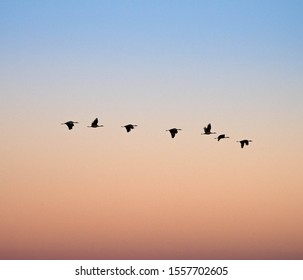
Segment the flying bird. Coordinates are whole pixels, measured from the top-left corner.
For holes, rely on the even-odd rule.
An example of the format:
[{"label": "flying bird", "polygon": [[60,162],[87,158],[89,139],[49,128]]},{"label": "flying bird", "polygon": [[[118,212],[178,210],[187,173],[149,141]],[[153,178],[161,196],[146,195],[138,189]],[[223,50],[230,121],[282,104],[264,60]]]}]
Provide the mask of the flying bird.
[{"label": "flying bird", "polygon": [[172,138],[176,137],[175,136],[178,132],[178,130],[183,130],[181,129],[173,128],[165,131],[169,131],[171,135]]},{"label": "flying bird", "polygon": [[216,134],[216,132],[211,132],[211,124],[210,123],[206,126],[208,127],[204,127],[204,133],[201,134],[207,135],[212,134]]},{"label": "flying bird", "polygon": [[68,121],[64,123],[61,124],[64,125],[64,124],[67,125],[68,129],[71,130],[73,128],[74,124],[78,123],[79,122],[72,121]]},{"label": "flying bird", "polygon": [[236,142],[240,142],[241,146],[242,149],[245,145],[249,145],[249,142],[252,142],[252,140],[248,140],[244,139],[246,140],[241,140]]},{"label": "flying bird", "polygon": [[129,124],[121,127],[125,127],[127,132],[129,132],[136,127],[137,127],[137,125]]},{"label": "flying bird", "polygon": [[217,137],[213,139],[217,139],[219,141],[222,139],[229,138],[231,137],[225,136],[225,134],[222,134]]},{"label": "flying bird", "polygon": [[90,124],[92,125],[87,127],[90,127],[95,128],[99,127],[103,127],[103,125],[98,125],[98,118],[97,118]]}]

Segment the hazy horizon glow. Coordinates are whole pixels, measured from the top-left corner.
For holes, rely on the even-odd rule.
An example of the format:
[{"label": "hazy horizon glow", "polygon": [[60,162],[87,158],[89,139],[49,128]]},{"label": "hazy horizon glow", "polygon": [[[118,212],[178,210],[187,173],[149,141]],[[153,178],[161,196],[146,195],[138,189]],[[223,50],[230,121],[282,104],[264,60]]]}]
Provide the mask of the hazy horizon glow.
[{"label": "hazy horizon glow", "polygon": [[[0,259],[303,259],[303,174],[301,170],[303,163],[303,97],[302,92],[303,56],[302,15],[303,5],[301,1],[151,1],[15,1],[0,2],[0,86],[1,90],[0,201]],[[201,135],[202,130],[210,121],[216,133],[224,133],[231,137],[218,142],[213,139],[216,135]],[[96,129],[87,128],[96,116],[105,127]],[[61,123],[69,120],[80,122],[70,132]],[[138,124],[137,128],[127,134],[121,126],[129,123]],[[246,138],[254,141],[242,150],[236,141]],[[174,127],[182,129],[173,140],[166,130]]]}]

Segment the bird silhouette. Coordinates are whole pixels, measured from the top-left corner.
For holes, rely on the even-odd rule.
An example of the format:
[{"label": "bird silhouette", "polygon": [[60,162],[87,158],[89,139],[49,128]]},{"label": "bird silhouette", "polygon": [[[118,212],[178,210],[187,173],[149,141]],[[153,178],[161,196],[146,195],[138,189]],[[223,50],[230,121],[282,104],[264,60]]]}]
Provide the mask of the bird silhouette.
[{"label": "bird silhouette", "polygon": [[206,126],[208,127],[204,127],[204,133],[201,134],[207,135],[212,134],[216,134],[216,132],[211,132],[211,124],[210,123]]},{"label": "bird silhouette", "polygon": [[73,128],[74,124],[78,123],[79,122],[72,121],[68,121],[64,123],[61,124],[64,125],[64,124],[67,125],[68,129],[71,130]]},{"label": "bird silhouette", "polygon": [[129,124],[121,127],[125,127],[127,132],[129,132],[136,127],[137,127],[137,125]]},{"label": "bird silhouette", "polygon": [[171,135],[172,138],[176,137],[175,136],[178,132],[178,130],[183,130],[181,129],[173,128],[165,131],[169,131]]},{"label": "bird silhouette", "polygon": [[87,127],[90,127],[95,128],[99,127],[103,127],[103,125],[98,125],[98,118],[97,118],[90,124],[92,125]]},{"label": "bird silhouette", "polygon": [[219,141],[222,139],[229,138],[231,137],[225,136],[225,134],[222,134],[217,137],[213,139],[217,139]]},{"label": "bird silhouette", "polygon": [[242,149],[245,145],[249,145],[249,142],[252,142],[252,140],[248,140],[244,139],[245,140],[236,141],[239,142],[240,142],[241,146]]}]

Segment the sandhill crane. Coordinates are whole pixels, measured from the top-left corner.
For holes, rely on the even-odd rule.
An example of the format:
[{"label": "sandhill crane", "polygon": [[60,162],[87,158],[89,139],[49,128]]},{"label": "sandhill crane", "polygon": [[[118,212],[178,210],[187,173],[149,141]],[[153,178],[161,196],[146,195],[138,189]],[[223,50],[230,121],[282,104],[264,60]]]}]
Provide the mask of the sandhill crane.
[{"label": "sandhill crane", "polygon": [[217,139],[219,141],[222,139],[229,138],[231,137],[225,136],[225,134],[222,134],[217,137],[213,139]]},{"label": "sandhill crane", "polygon": [[90,127],[95,128],[99,127],[103,127],[103,125],[98,125],[98,118],[97,118],[92,122],[91,126],[87,126]]},{"label": "sandhill crane", "polygon": [[68,129],[71,130],[73,128],[74,124],[78,123],[79,122],[72,121],[68,121],[64,123],[61,123],[63,126],[64,124],[67,125]]},{"label": "sandhill crane", "polygon": [[216,134],[216,132],[211,132],[211,124],[209,123],[207,127],[204,127],[204,133],[201,134],[207,135],[212,134]]},{"label": "sandhill crane", "polygon": [[242,147],[243,149],[244,145],[249,145],[249,142],[252,142],[252,140],[248,140],[244,139],[244,140],[237,141],[238,143],[239,141],[241,145],[241,149]]},{"label": "sandhill crane", "polygon": [[169,131],[171,135],[172,138],[176,137],[175,136],[178,132],[178,130],[183,130],[181,129],[173,128],[165,131]]},{"label": "sandhill crane", "polygon": [[129,132],[136,127],[137,127],[137,125],[129,124],[121,127],[125,127],[127,132]]}]

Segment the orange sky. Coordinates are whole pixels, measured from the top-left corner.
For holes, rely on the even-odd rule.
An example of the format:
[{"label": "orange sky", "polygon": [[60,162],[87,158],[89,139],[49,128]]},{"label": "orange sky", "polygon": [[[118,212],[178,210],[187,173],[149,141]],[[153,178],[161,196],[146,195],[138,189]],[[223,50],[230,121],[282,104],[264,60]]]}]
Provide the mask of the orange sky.
[{"label": "orange sky", "polygon": [[[298,142],[286,143],[297,138],[289,134],[281,137],[279,142],[270,143],[270,134],[261,130],[259,135],[254,134],[254,143],[242,150],[233,138],[218,143],[213,136],[200,135],[200,130],[187,131],[185,127],[173,140],[164,129],[148,128],[142,124],[129,134],[119,127],[106,127],[94,130],[80,124],[71,132],[57,122],[30,134],[11,128],[6,129],[6,146],[1,158],[3,174],[2,180],[1,217],[2,223],[1,258],[108,259],[212,259],[220,258],[225,259],[302,258],[302,239],[303,227],[300,221],[302,216],[302,174],[300,170],[303,159]],[[24,124],[25,132],[32,125]],[[149,131],[156,135],[143,135]]]}]

